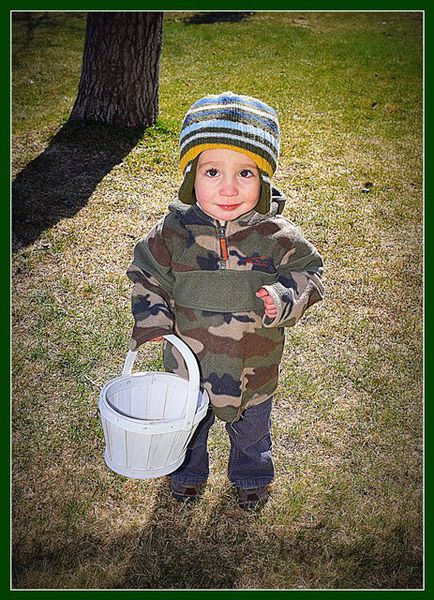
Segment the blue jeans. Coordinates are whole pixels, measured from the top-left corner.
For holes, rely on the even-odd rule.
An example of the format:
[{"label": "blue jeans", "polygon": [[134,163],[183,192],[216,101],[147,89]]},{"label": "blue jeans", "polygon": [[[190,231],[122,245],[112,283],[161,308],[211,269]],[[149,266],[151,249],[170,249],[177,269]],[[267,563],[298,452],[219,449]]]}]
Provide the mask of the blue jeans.
[{"label": "blue jeans", "polygon": [[[238,487],[244,489],[250,489],[266,486],[274,479],[274,469],[272,457],[271,422],[270,416],[272,405],[272,397],[258,405],[246,409],[239,420],[232,423],[226,423],[225,427],[230,439],[230,451],[228,463],[228,479]],[[205,483],[209,475],[209,456],[207,448],[208,433],[215,419],[212,408],[209,408],[207,414],[199,424],[189,444],[183,464],[170,475],[174,481],[185,485]]]}]

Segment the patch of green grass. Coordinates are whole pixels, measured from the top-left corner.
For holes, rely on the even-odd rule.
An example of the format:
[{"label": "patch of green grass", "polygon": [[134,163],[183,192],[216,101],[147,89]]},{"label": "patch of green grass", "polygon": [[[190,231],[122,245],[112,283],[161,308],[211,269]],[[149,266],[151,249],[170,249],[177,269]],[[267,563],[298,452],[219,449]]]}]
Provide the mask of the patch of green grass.
[{"label": "patch of green grass", "polygon": [[[155,589],[405,589],[422,587],[422,23],[420,13],[343,13],[257,12],[239,21],[189,22],[190,13],[165,13],[160,79],[160,115],[154,128],[130,132],[95,125],[84,128],[62,128],[74,103],[80,73],[85,27],[85,13],[20,13],[13,20],[13,168],[29,202],[27,228],[40,227],[31,242],[17,246],[13,262],[13,384],[14,586],[18,588]],[[104,442],[96,405],[102,384],[121,373],[131,328],[130,283],[125,275],[135,242],[165,213],[179,186],[178,137],[181,121],[190,103],[202,95],[226,90],[257,96],[277,107],[282,133],[282,152],[274,182],[288,197],[284,214],[302,228],[326,259],[326,298],[287,333],[280,385],[276,393],[272,428],[276,471],[271,500],[258,515],[242,514],[226,477],[229,442],[222,422],[212,428],[209,446],[212,470],[203,500],[192,509],[172,502],[166,479],[133,481],[108,471],[102,457]],[[162,370],[161,344],[141,346],[135,370]],[[40,228],[43,205],[53,219]]]}]

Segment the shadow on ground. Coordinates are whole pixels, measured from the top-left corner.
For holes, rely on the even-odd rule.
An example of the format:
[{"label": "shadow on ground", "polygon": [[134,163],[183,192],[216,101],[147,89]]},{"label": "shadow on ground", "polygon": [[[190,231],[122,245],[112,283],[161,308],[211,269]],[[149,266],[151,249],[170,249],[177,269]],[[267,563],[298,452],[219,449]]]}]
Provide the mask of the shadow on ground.
[{"label": "shadow on ground", "polygon": [[[302,514],[294,522],[294,515],[288,514],[288,523],[269,524],[258,513],[246,513],[237,507],[233,490],[229,485],[211,503],[201,502],[191,506],[179,504],[171,498],[167,478],[162,478],[143,489],[143,502],[153,505],[143,524],[137,523],[137,511],[132,526],[121,535],[100,536],[86,531],[86,525],[77,521],[73,527],[68,526],[63,533],[57,529],[54,537],[62,543],[51,541],[50,524],[55,514],[46,515],[47,529],[29,545],[25,539],[16,540],[13,549],[13,589],[123,589],[166,590],[198,589],[208,590],[255,589],[259,586],[268,589],[298,589],[302,587],[318,589],[417,589],[422,587],[422,568],[419,549],[410,545],[406,538],[407,531],[399,525],[390,529],[378,540],[368,531],[356,532],[352,538],[344,535],[345,525],[337,525],[333,515],[334,500],[323,498],[318,514],[324,517],[314,524]],[[125,505],[125,519],[128,519],[128,507]]]},{"label": "shadow on ground", "polygon": [[35,31],[41,26],[46,24],[50,22],[50,12],[21,12],[19,13],[13,13],[13,22],[17,22],[20,21],[26,23],[26,33],[28,39],[32,39]]},{"label": "shadow on ground", "polygon": [[[84,30],[86,19],[86,13],[82,12],[67,13],[55,12],[27,11],[19,12],[12,12],[12,30],[14,39],[12,48],[13,58],[13,68],[16,69],[19,65],[24,52],[27,52],[30,44],[34,44],[33,51],[38,45],[43,43],[43,39],[38,39],[38,34],[51,29],[51,35],[55,36],[58,30],[60,32],[67,30],[76,35],[80,35],[84,36]],[[17,35],[15,28],[16,24],[25,25],[24,35]]]},{"label": "shadow on ground", "polygon": [[[13,547],[13,589],[27,589],[35,576],[39,579],[42,572],[51,574],[47,589],[58,589],[83,587],[83,582],[80,578],[84,572],[92,572],[97,580],[100,571],[101,582],[96,589],[233,589],[237,587],[240,570],[246,557],[240,560],[240,550],[246,546],[257,547],[257,516],[240,510],[235,504],[235,495],[230,491],[216,498],[216,503],[205,511],[200,501],[192,505],[179,504],[171,497],[168,479],[162,478],[153,485],[154,508],[142,529],[136,526],[125,534],[104,541],[82,530],[75,535],[70,531],[65,537],[65,544],[60,546],[45,544],[42,540],[33,546],[31,554],[23,550],[19,541]],[[72,586],[64,585],[73,572],[78,578]]]},{"label": "shadow on ground", "polygon": [[243,21],[249,18],[254,12],[205,12],[197,13],[183,20],[186,25],[202,24],[222,22],[238,22]]},{"label": "shadow on ground", "polygon": [[13,251],[32,244],[41,234],[62,219],[72,217],[84,206],[100,181],[136,146],[144,130],[130,130],[115,128],[107,125],[66,123],[51,140],[46,149],[17,175],[12,185],[12,193]]},{"label": "shadow on ground", "polygon": [[240,560],[239,553],[247,539],[252,539],[252,549],[257,545],[255,529],[255,516],[246,514],[239,510],[229,492],[218,497],[215,504],[205,512],[201,505],[182,505],[171,498],[167,481],[163,481],[158,491],[158,500],[154,512],[147,525],[138,534],[135,547],[123,576],[117,587],[127,589],[235,589],[239,578]]}]

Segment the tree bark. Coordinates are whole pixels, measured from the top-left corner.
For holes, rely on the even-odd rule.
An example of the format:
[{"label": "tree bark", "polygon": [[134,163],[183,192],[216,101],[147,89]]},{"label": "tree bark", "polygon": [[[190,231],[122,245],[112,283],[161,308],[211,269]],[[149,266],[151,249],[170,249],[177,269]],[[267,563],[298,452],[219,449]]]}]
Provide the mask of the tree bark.
[{"label": "tree bark", "polygon": [[162,34],[163,12],[133,12],[119,13],[89,12],[87,18],[87,24],[82,69],[77,98],[70,116],[70,121],[90,121],[104,123],[131,128],[152,126],[155,122],[158,114],[159,63],[162,44]]}]

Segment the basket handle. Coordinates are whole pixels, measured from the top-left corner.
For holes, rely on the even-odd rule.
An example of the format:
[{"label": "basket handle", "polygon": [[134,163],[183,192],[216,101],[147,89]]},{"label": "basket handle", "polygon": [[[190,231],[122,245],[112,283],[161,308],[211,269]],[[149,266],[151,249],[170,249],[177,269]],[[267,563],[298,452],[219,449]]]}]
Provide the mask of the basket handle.
[{"label": "basket handle", "polygon": [[[178,349],[186,363],[189,379],[188,393],[186,411],[182,430],[187,431],[192,428],[198,400],[200,379],[197,360],[193,353],[185,342],[175,335],[168,334],[163,336],[166,340]],[[138,351],[133,351],[129,350],[127,354],[122,373],[123,376],[130,375],[137,356]]]}]

